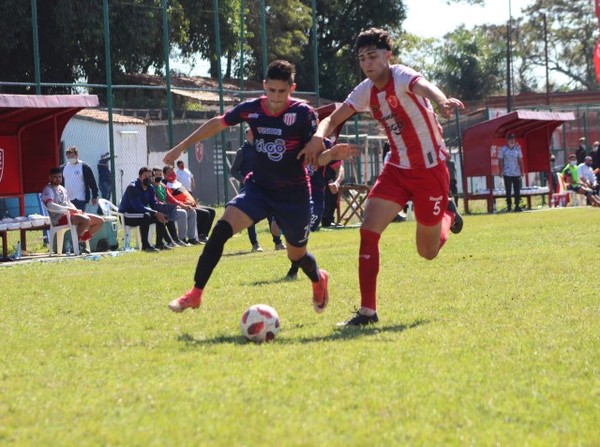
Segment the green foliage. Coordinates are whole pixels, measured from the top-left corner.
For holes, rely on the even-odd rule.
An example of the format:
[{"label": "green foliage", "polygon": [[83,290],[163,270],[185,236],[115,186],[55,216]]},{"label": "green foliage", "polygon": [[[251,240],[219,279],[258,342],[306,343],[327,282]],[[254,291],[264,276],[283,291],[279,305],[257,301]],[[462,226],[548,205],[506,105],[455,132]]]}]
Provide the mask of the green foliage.
[{"label": "green foliage", "polygon": [[[319,263],[331,273],[329,308],[320,316],[311,309],[309,280],[282,281],[289,264],[282,252],[250,253],[246,233],[233,236],[208,286],[200,311],[171,314],[165,304],[190,286],[200,247],[157,254],[133,253],[91,261],[80,260],[1,267],[0,374],[0,445],[17,445],[212,445],[352,446],[441,445],[595,445],[600,437],[600,348],[599,305],[587,253],[598,249],[598,242],[581,224],[597,220],[598,209],[547,210],[517,214],[466,216],[463,233],[452,235],[435,261],[419,259],[414,246],[415,222],[392,224],[382,236],[378,326],[361,329],[337,330],[334,323],[346,318],[358,300],[357,267],[358,233],[357,228],[311,234],[310,246]],[[273,305],[282,318],[282,331],[274,344],[252,345],[241,340],[238,321],[244,309],[260,301]],[[259,226],[259,238],[265,248],[270,246],[265,224]]]},{"label": "green foliage", "polygon": [[594,69],[593,56],[594,49],[598,36],[598,19],[595,14],[593,2],[585,0],[535,0],[531,5],[524,9],[526,19],[522,24],[517,41],[517,47],[523,55],[523,63],[531,67],[545,67],[546,63],[544,43],[544,34],[543,17],[546,17],[548,36],[548,66],[551,71],[563,75],[567,80],[566,85],[571,89],[580,89],[595,90],[599,88]]},{"label": "green foliage", "polygon": [[493,94],[498,94],[502,86],[503,74],[503,68],[505,71],[505,45],[501,38],[501,28],[493,26],[483,26],[468,30],[462,26],[446,35],[441,45],[434,50],[434,58],[433,79],[437,81],[446,94],[466,100],[482,99]]}]

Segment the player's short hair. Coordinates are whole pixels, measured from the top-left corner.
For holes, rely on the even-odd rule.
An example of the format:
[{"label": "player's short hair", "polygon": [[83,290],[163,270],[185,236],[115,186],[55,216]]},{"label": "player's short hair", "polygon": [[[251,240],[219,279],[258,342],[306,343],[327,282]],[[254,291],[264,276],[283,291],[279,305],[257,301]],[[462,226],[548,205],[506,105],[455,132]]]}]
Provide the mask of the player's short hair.
[{"label": "player's short hair", "polygon": [[382,29],[372,27],[361,32],[358,36],[355,43],[355,51],[358,52],[361,48],[370,47],[374,47],[377,49],[384,49],[390,51],[392,51],[393,41],[389,33]]},{"label": "player's short hair", "polygon": [[168,172],[168,171],[173,169],[173,166],[171,165],[165,165],[162,170],[164,175],[165,174]]},{"label": "player's short hair", "polygon": [[147,166],[143,166],[145,167],[140,168],[138,172],[138,174],[140,177],[143,173],[148,172],[152,172]]},{"label": "player's short hair", "polygon": [[162,167],[158,166],[155,166],[152,168],[152,172],[157,171],[162,172]]},{"label": "player's short hair", "polygon": [[49,175],[62,174],[62,169],[59,167],[52,167],[49,171]]},{"label": "player's short hair", "polygon": [[183,160],[178,160],[176,163],[177,167],[178,166],[182,164],[184,164]]},{"label": "player's short hair", "polygon": [[291,85],[294,83],[295,75],[295,65],[287,61],[283,60],[275,60],[269,64],[266,75],[265,80],[278,80],[286,82]]}]

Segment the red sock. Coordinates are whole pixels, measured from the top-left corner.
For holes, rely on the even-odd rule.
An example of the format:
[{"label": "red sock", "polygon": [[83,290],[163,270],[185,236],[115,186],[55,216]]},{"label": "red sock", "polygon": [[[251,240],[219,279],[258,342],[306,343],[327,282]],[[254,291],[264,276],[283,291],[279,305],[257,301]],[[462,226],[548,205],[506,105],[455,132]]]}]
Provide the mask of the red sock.
[{"label": "red sock", "polygon": [[90,238],[91,240],[91,235],[89,231],[87,230],[86,230],[81,234],[83,235],[79,236],[79,241],[84,242],[89,240]]},{"label": "red sock", "polygon": [[454,219],[454,214],[450,211],[446,210],[442,219],[441,231],[440,238],[440,243],[439,248],[441,249],[447,240],[449,231]]},{"label": "red sock", "polygon": [[361,229],[360,231],[361,239],[359,253],[359,279],[361,295],[361,306],[376,311],[376,295],[377,277],[379,270],[379,252],[378,243],[381,235],[369,230]]}]

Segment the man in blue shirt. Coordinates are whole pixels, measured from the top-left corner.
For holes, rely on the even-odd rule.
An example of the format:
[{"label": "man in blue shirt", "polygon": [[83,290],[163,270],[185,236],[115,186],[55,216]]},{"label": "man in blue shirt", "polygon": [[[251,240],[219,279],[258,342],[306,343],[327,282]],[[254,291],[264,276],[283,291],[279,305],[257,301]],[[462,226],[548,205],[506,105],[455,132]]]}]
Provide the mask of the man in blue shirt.
[{"label": "man in blue shirt", "polygon": [[156,232],[157,240],[161,241],[167,239],[167,234],[165,225],[167,221],[167,217],[162,213],[157,210],[157,205],[154,188],[152,185],[152,171],[147,167],[142,167],[139,171],[139,175],[137,180],[128,185],[124,193],[119,206],[119,212],[124,214],[125,225],[130,226],[139,226],[142,240],[142,250],[149,252],[158,252],[157,248],[148,242],[148,238],[149,228],[152,223],[156,224]]},{"label": "man in blue shirt", "polygon": [[523,166],[523,158],[521,149],[516,140],[515,134],[511,133],[507,135],[507,145],[503,146],[498,156],[499,166],[500,172],[503,176],[505,187],[508,213],[512,210],[512,192],[514,189],[515,207],[514,211],[519,212],[523,210],[520,207],[520,195],[521,177],[524,171]]}]

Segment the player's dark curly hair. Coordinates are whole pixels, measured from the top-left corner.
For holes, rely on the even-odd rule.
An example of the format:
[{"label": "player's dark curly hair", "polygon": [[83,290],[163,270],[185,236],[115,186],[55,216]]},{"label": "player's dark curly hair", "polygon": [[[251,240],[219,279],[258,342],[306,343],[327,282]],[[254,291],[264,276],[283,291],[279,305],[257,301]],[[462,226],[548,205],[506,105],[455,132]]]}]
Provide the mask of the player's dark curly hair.
[{"label": "player's dark curly hair", "polygon": [[283,60],[275,60],[269,64],[267,69],[266,80],[278,80],[286,82],[290,84],[290,85],[294,83],[295,75],[295,65],[287,61]]},{"label": "player's dark curly hair", "polygon": [[376,28],[371,28],[361,32],[358,36],[355,43],[355,51],[358,52],[361,48],[368,47],[374,47],[378,49],[384,49],[390,51],[392,50],[393,42],[392,38],[388,32],[382,29]]}]

